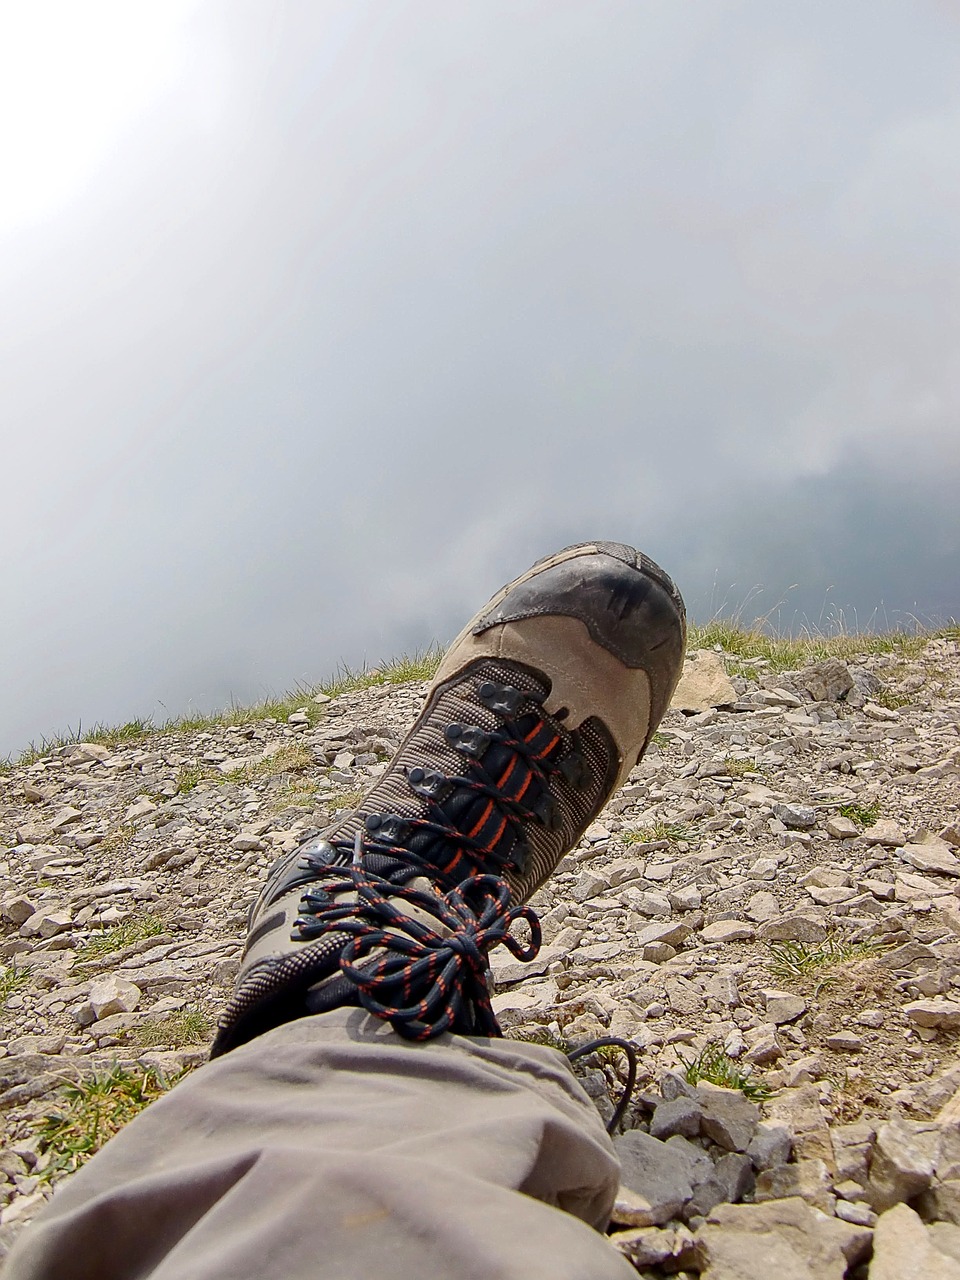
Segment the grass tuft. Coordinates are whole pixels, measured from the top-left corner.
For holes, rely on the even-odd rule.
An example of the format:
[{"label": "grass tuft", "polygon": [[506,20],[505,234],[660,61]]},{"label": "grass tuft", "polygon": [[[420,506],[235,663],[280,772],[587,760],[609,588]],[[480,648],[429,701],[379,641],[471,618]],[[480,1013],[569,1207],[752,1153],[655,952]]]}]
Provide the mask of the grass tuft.
[{"label": "grass tuft", "polygon": [[727,775],[731,777],[742,777],[748,774],[759,772],[757,765],[753,760],[731,757],[727,757],[723,762],[723,767]]},{"label": "grass tuft", "polygon": [[692,833],[692,828],[682,823],[675,823],[659,820],[647,827],[628,829],[621,832],[621,838],[625,844],[650,843],[661,841],[677,842],[688,839]]},{"label": "grass tuft", "polygon": [[190,794],[202,781],[209,779],[207,772],[198,766],[190,767],[183,766],[179,771],[176,782],[176,793],[182,795]]},{"label": "grass tuft", "polygon": [[281,746],[279,750],[266,758],[250,764],[234,772],[224,775],[218,775],[218,781],[230,783],[251,781],[255,779],[277,776],[288,773],[298,773],[309,768],[315,767],[317,762],[309,749],[300,743],[289,743]]},{"label": "grass tuft", "polygon": [[914,704],[915,699],[911,695],[897,693],[888,689],[882,689],[870,698],[875,703],[889,710],[894,711]]},{"label": "grass tuft", "polygon": [[335,679],[322,687],[320,691],[331,697],[336,697],[343,693],[358,691],[382,685],[410,683],[431,679],[439,666],[444,651],[435,646],[423,651],[417,652],[412,655],[403,655],[397,660],[380,668],[355,670],[343,666]]},{"label": "grass tuft", "polygon": [[362,790],[357,789],[340,793],[330,796],[327,802],[331,810],[350,809],[356,808],[360,803],[364,794]]},{"label": "grass tuft", "polygon": [[[771,958],[767,965],[768,970],[775,976],[784,981],[794,980],[835,968],[842,965],[875,956],[885,950],[882,943],[870,939],[855,943],[829,937],[824,943],[813,944],[796,941],[770,943]],[[829,976],[826,981],[833,981]]]},{"label": "grass tuft", "polygon": [[[165,731],[191,732],[270,719],[284,722],[293,712],[304,709],[312,725],[323,717],[324,711],[312,699],[321,693],[331,698],[377,686],[427,680],[433,677],[443,655],[440,647],[432,647],[372,669],[355,670],[343,665],[334,677],[313,687],[305,685],[277,698],[268,698],[248,707],[234,705],[208,713],[187,714],[158,723],[149,718],[138,718],[119,726],[97,725],[90,731],[77,730],[42,738],[17,755],[0,761],[0,772],[33,763],[58,749],[80,741],[93,741],[112,747],[127,745]],[[930,639],[960,639],[960,629],[955,622],[938,629],[927,629],[917,622],[915,629],[876,632],[846,629],[841,618],[836,633],[826,634],[805,627],[797,637],[777,634],[768,629],[769,617],[745,628],[738,620],[716,617],[704,625],[691,625],[687,634],[690,648],[721,648],[729,673],[757,681],[760,669],[773,673],[797,668],[833,656],[847,661],[865,655],[893,654],[907,661],[919,655]],[[894,702],[898,696],[891,693],[888,697]]]},{"label": "grass tuft", "polygon": [[586,1058],[587,1062],[592,1057],[597,1059],[602,1064],[615,1067],[620,1066],[624,1060],[624,1051],[621,1047],[614,1045],[598,1045]]},{"label": "grass tuft", "polygon": [[860,805],[853,803],[841,805],[839,809],[839,814],[865,827],[871,826],[875,824],[880,814],[880,808],[879,803],[874,802],[866,805]]},{"label": "grass tuft", "polygon": [[558,1035],[546,1026],[537,1026],[532,1028],[512,1028],[503,1033],[505,1038],[517,1040],[526,1043],[544,1045],[565,1054],[572,1048],[569,1043],[562,1035]]},{"label": "grass tuft", "polygon": [[0,770],[28,766],[61,748],[82,741],[98,742],[109,747],[123,746],[166,731],[194,732],[266,720],[284,721],[296,711],[305,711],[311,726],[323,718],[324,710],[312,700],[319,693],[331,698],[381,685],[400,684],[431,679],[438,668],[443,651],[435,646],[399,658],[378,668],[355,670],[342,665],[335,677],[314,686],[302,686],[278,698],[267,698],[248,707],[235,705],[208,713],[194,713],[168,719],[158,723],[149,718],[136,719],[116,728],[99,724],[89,731],[78,730],[42,738],[18,754],[0,761]]},{"label": "grass tuft", "polygon": [[164,922],[157,915],[147,912],[130,917],[114,926],[102,930],[89,939],[76,953],[76,963],[80,965],[92,963],[107,955],[138,942],[165,933]]},{"label": "grass tuft", "polygon": [[99,844],[99,850],[103,852],[124,852],[129,845],[136,831],[134,823],[122,823],[116,828],[107,834]]},{"label": "grass tuft", "polygon": [[735,620],[716,618],[703,626],[692,626],[688,633],[688,647],[693,648],[711,648],[719,646],[732,660],[729,673],[756,679],[743,663],[760,659],[770,673],[791,670],[832,657],[849,660],[865,655],[893,654],[909,660],[918,656],[930,639],[948,635],[950,628],[935,632],[919,629],[915,632],[896,630],[879,633],[853,631],[825,634],[805,629],[799,636],[793,637],[769,633],[765,619],[751,627],[744,627]]},{"label": "grass tuft", "polygon": [[79,725],[76,731],[68,730],[64,733],[41,738],[39,743],[32,743],[14,759],[8,757],[4,763],[9,766],[28,766],[64,747],[83,742],[93,742],[109,748],[125,746],[143,740],[156,731],[156,727],[149,718],[138,718],[119,726],[95,725],[91,730],[83,730]]},{"label": "grass tuft", "polygon": [[142,1110],[168,1090],[179,1077],[168,1079],[152,1069],[132,1071],[118,1066],[110,1072],[60,1087],[60,1107],[41,1118],[35,1128],[41,1152],[50,1154],[40,1177],[46,1181],[75,1171]]},{"label": "grass tuft", "polygon": [[294,777],[277,792],[270,801],[271,809],[275,811],[280,811],[289,807],[312,807],[315,803],[319,794],[319,789],[316,783],[301,777]]},{"label": "grass tuft", "polygon": [[164,1018],[146,1022],[135,1028],[132,1034],[134,1040],[140,1048],[154,1047],[159,1045],[172,1046],[176,1048],[206,1043],[211,1037],[213,1032],[213,1025],[208,1015],[197,1009],[179,1011]]},{"label": "grass tuft", "polygon": [[8,999],[26,986],[29,981],[29,975],[27,970],[18,966],[15,961],[10,966],[6,967],[0,975],[0,1007],[5,1007]]},{"label": "grass tuft", "polygon": [[720,1041],[711,1041],[690,1061],[680,1054],[685,1068],[684,1076],[690,1085],[695,1086],[702,1081],[716,1086],[739,1091],[754,1102],[761,1102],[771,1098],[772,1092],[768,1085],[753,1080],[748,1069],[744,1070],[727,1054]]},{"label": "grass tuft", "polygon": [[739,677],[753,683],[758,683],[763,669],[767,669],[767,664],[762,668],[755,665],[749,660],[744,660],[725,655],[724,662],[729,677]]}]

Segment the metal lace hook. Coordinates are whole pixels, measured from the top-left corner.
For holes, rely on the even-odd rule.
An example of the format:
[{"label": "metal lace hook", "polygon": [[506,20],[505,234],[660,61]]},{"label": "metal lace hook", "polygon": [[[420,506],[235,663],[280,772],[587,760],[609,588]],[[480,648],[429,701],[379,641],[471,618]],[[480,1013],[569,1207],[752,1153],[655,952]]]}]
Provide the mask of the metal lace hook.
[{"label": "metal lace hook", "polygon": [[355,834],[352,864],[355,867],[360,867],[362,864],[362,831],[358,829]]}]

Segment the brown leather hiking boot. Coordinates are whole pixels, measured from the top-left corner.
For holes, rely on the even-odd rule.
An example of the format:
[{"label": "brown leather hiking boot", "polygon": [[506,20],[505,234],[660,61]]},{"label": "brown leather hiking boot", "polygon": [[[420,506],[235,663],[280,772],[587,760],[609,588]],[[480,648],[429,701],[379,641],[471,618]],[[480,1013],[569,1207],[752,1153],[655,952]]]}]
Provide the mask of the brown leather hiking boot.
[{"label": "brown leather hiking boot", "polygon": [[[668,576],[644,555],[622,544],[599,542],[571,547],[545,559],[504,588],[469,623],[441,661],[423,709],[387,769],[356,810],[276,864],[250,913],[248,941],[235,993],[221,1019],[213,1054],[219,1055],[284,1021],[344,1005],[361,1005],[410,1038],[424,1039],[448,1030],[464,1034],[499,1035],[485,982],[486,952],[501,940],[520,958],[531,959],[539,946],[539,924],[525,900],[542,884],[636,764],[668,706],[682,666],[685,642],[684,602]],[[517,919],[527,920],[532,938],[526,947],[508,932]]]}]

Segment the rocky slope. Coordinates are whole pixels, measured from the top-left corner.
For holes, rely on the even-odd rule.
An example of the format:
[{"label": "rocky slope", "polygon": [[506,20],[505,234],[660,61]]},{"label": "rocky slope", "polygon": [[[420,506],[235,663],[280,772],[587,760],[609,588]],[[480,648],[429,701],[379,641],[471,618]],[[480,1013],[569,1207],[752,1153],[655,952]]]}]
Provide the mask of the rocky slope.
[{"label": "rocky slope", "polygon": [[[644,1275],[767,1276],[774,1261],[790,1276],[910,1275],[960,1276],[960,1106],[951,1100],[960,1086],[960,643],[936,638],[912,653],[870,653],[774,674],[761,659],[727,661],[707,650],[690,657],[682,688],[648,755],[534,900],[544,926],[544,947],[531,965],[494,952],[495,1004],[505,1031],[573,1045],[603,1034],[628,1038],[640,1048],[640,1085],[619,1142],[625,1172],[612,1238]],[[121,1068],[174,1075],[203,1061],[215,1016],[237,970],[246,908],[272,859],[316,830],[374,781],[418,707],[420,685],[386,685],[309,702],[285,722],[258,720],[194,732],[166,731],[117,745],[74,743],[0,774],[0,999],[4,1034],[0,1055],[0,1243],[7,1248],[69,1165],[62,1138],[48,1148],[37,1130],[43,1116],[68,1107],[61,1087]],[[621,1068],[613,1056],[585,1060],[584,1085],[608,1116]]]}]

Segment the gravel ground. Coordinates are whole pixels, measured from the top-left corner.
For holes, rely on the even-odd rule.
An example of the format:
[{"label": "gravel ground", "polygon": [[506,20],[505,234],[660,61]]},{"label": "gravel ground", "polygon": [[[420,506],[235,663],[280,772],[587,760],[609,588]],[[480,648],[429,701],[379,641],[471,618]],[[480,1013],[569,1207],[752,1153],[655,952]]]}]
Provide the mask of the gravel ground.
[{"label": "gravel ground", "polygon": [[[951,1099],[960,1086],[960,643],[934,638],[910,654],[869,652],[775,673],[765,662],[705,650],[690,654],[681,689],[647,756],[534,899],[545,930],[541,955],[527,966],[494,952],[495,1004],[505,1032],[572,1046],[597,1036],[626,1037],[640,1050],[640,1082],[620,1139],[625,1181],[611,1238],[645,1275],[767,1276],[771,1256],[800,1276],[960,1276],[960,1137]],[[0,774],[0,996],[5,1030],[0,1055],[0,1247],[7,1248],[71,1165],[39,1132],[44,1116],[64,1107],[63,1081],[89,1081],[117,1068],[175,1075],[204,1061],[216,1015],[236,974],[247,907],[272,860],[348,809],[375,780],[418,708],[424,686],[404,683],[309,700],[286,721],[258,719],[196,731],[168,730],[117,743],[72,743]],[[585,1060],[583,1084],[607,1117],[623,1070],[615,1055]]]}]

